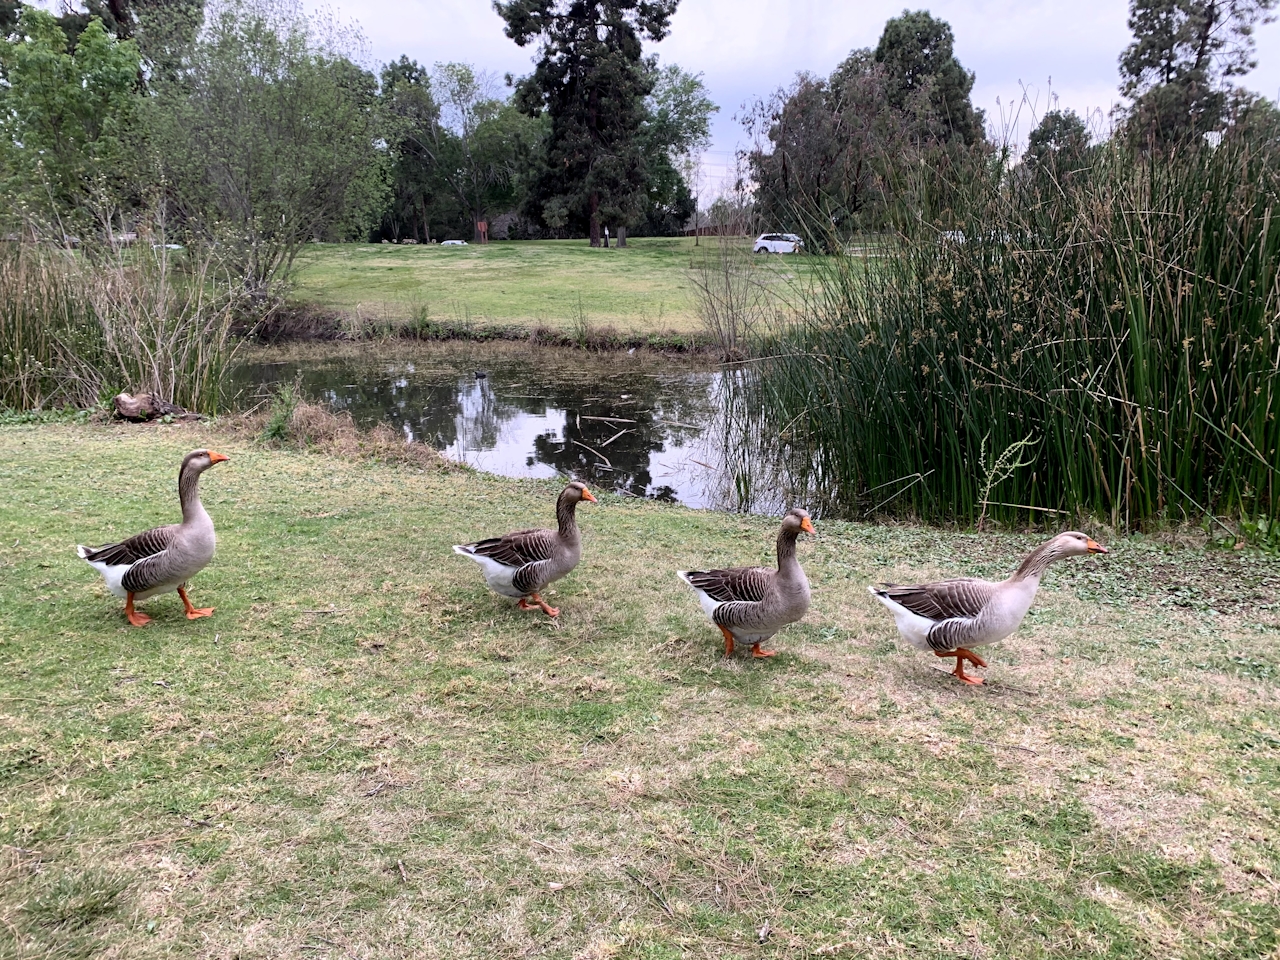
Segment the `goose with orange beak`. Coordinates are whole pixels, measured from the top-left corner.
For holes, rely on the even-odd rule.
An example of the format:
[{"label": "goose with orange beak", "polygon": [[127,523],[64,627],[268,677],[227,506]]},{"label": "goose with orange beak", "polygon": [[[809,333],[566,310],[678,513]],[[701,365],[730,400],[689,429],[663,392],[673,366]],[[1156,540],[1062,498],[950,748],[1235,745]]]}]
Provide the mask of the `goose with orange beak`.
[{"label": "goose with orange beak", "polygon": [[796,544],[800,532],[816,533],[809,515],[804,509],[794,508],[784,516],[777,540],[777,570],[760,567],[733,568],[704,571],[678,571],[677,575],[694,588],[704,611],[721,632],[725,642],[725,657],[732,656],[737,643],[748,643],[755,658],[767,658],[776,655],[776,651],[763,649],[762,645],[785,626],[801,619],[810,605],[810,587],[796,556]]},{"label": "goose with orange beak", "polygon": [[487,585],[499,595],[519,600],[520,610],[540,609],[549,616],[556,617],[561,611],[548,605],[539,594],[550,584],[571,572],[581,560],[581,539],[576,517],[576,507],[581,501],[598,502],[584,484],[574,480],[561,491],[556,504],[557,530],[533,529],[519,531],[473,543],[453,546],[455,552],[472,560],[481,566]]},{"label": "goose with orange beak", "polygon": [[214,556],[216,545],[214,524],[199,499],[199,476],[217,463],[229,461],[229,457],[215,451],[200,449],[186,455],[180,469],[178,483],[183,522],[150,529],[123,541],[94,548],[77,546],[77,554],[102,574],[109,592],[126,600],[125,613],[132,626],[145,626],[152,618],[134,609],[135,602],[175,589],[183,601],[187,618],[195,619],[212,615],[214,608],[194,608],[186,592],[187,581],[205,568]]},{"label": "goose with orange beak", "polygon": [[893,614],[901,637],[914,647],[944,658],[955,658],[954,677],[967,684],[982,684],[983,680],[965,673],[965,662],[985,668],[988,664],[971,649],[1004,640],[1018,628],[1036,596],[1042,575],[1051,564],[1067,557],[1108,553],[1107,549],[1083,533],[1069,530],[1045,542],[1030,553],[1011,577],[998,583],[979,579],[963,578],[909,586],[885,583],[867,589]]}]

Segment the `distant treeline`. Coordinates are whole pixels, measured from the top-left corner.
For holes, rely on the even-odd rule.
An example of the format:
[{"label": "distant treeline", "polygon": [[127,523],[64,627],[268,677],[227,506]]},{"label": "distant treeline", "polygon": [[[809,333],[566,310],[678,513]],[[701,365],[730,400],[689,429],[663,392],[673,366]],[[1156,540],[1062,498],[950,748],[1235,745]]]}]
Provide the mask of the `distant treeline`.
[{"label": "distant treeline", "polygon": [[264,292],[287,273],[302,244],[312,240],[478,238],[484,228],[490,236],[559,237],[679,233],[694,212],[697,158],[706,145],[712,105],[699,78],[642,52],[642,41],[664,37],[676,0],[638,4],[625,0],[572,5],[557,14],[552,3],[498,4],[514,42],[539,47],[533,74],[503,81],[462,62],[423,66],[406,56],[374,72],[363,65],[364,42],[356,26],[306,12],[294,0],[92,0],[59,15],[13,0],[0,2],[0,231],[90,247],[146,234],[212,250],[242,273],[247,287]]}]

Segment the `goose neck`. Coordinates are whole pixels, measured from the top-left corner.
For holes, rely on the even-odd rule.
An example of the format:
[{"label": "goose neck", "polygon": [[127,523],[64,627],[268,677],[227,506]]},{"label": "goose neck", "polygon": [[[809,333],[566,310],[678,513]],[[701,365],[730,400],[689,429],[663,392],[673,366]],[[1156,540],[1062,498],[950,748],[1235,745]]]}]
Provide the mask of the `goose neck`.
[{"label": "goose neck", "polygon": [[1017,581],[1032,579],[1038,581],[1042,576],[1047,568],[1058,558],[1056,554],[1050,551],[1052,540],[1036,548],[1025,558],[1011,579]]},{"label": "goose neck", "polygon": [[199,498],[199,484],[200,472],[188,466],[180,472],[179,483],[179,493],[183,519],[183,523],[189,523],[207,515]]},{"label": "goose neck", "polygon": [[778,569],[781,574],[792,573],[800,569],[796,555],[797,533],[783,529],[779,534],[777,541],[777,553]]},{"label": "goose neck", "polygon": [[562,494],[557,502],[556,509],[558,532],[561,539],[570,542],[576,542],[579,537],[579,531],[576,519],[576,501],[569,496]]}]

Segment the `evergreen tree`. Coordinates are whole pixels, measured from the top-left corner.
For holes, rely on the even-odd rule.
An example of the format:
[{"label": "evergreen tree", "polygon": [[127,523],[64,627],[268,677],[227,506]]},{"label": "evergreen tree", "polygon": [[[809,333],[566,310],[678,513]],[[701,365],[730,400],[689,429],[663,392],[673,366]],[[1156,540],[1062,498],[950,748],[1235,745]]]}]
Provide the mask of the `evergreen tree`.
[{"label": "evergreen tree", "polygon": [[981,143],[984,139],[982,111],[975,109],[969,99],[975,75],[965,70],[954,55],[954,36],[949,23],[932,17],[927,11],[904,11],[902,16],[887,21],[873,57],[885,70],[886,93],[890,106],[914,120],[914,135],[919,141],[954,142],[969,146]]},{"label": "evergreen tree", "polygon": [[1256,66],[1254,30],[1259,23],[1270,22],[1277,0],[1131,0],[1128,24],[1134,35],[1134,41],[1121,56],[1122,93],[1133,101],[1125,123],[1130,135],[1146,146],[1165,147],[1190,142],[1222,128],[1234,97],[1230,78],[1243,75]]},{"label": "evergreen tree", "polygon": [[540,39],[539,57],[533,74],[520,82],[516,101],[523,111],[535,117],[546,110],[551,125],[546,164],[531,197],[542,222],[552,229],[587,227],[592,247],[600,245],[603,224],[624,225],[636,219],[643,209],[649,180],[640,132],[646,118],[645,98],[652,92],[656,80],[653,66],[643,57],[642,40],[660,41],[666,34],[679,0],[495,0],[494,7],[506,23],[506,34],[521,47]]}]

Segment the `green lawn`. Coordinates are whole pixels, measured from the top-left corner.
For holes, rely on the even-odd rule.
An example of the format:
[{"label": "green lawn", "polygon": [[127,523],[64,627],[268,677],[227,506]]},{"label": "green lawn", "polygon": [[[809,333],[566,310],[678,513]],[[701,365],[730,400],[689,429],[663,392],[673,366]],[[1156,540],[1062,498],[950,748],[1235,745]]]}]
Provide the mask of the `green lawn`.
[{"label": "green lawn", "polygon": [[[703,238],[696,249],[691,238],[642,238],[629,241],[628,248],[591,249],[585,241],[500,242],[462,247],[347,244],[309,246],[299,259],[295,292],[301,300],[369,317],[400,320],[424,312],[430,319],[455,324],[532,327],[539,325],[566,332],[581,322],[630,334],[697,331],[699,324],[691,278],[698,266],[719,255],[719,241]],[[760,257],[754,260],[766,282],[781,290],[789,279],[810,269],[801,257]]]},{"label": "green lawn", "polygon": [[[1034,538],[823,522],[799,550],[815,589],[810,616],[777,638],[775,661],[727,661],[676,567],[769,559],[777,522],[608,497],[582,508],[585,560],[547,599],[564,611],[556,623],[494,598],[449,544],[549,519],[556,485],[266,450],[211,426],[134,427],[0,427],[0,957],[417,958],[940,957],[1276,957],[1280,922],[1280,563],[1251,553],[1205,553],[1145,539],[1112,542],[1112,555],[1057,565],[1022,630],[990,652],[986,687],[961,687],[937,660],[903,648],[865,585],[872,580],[1006,572]],[[102,542],[176,517],[175,474],[182,452],[207,443],[234,458],[204,477],[204,500],[219,529],[219,554],[190,590],[215,616],[188,623],[176,595],[145,602],[154,623],[134,630],[72,545]]]}]

